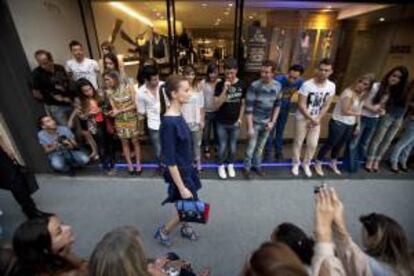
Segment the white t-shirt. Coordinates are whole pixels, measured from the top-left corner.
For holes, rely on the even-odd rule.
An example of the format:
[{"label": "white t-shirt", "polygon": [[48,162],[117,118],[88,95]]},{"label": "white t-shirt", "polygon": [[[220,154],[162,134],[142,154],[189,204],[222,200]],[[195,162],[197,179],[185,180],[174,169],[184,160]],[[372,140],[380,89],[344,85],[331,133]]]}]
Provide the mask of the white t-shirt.
[{"label": "white t-shirt", "polygon": [[[204,95],[204,102],[205,106],[204,107],[206,112],[212,112],[216,111],[214,104],[215,85],[213,85],[213,86],[204,79],[200,84],[199,88],[202,92]],[[221,80],[219,78],[216,83],[217,83]]]},{"label": "white t-shirt", "polygon": [[165,82],[160,81],[157,88],[157,93],[154,95],[148,90],[146,84],[141,85],[138,89],[138,85],[135,85],[134,87],[136,91],[135,96],[135,101],[137,109],[138,114],[146,115],[147,119],[147,125],[149,129],[154,130],[159,130],[161,122],[160,115],[161,110],[159,92],[160,88]]},{"label": "white t-shirt", "polygon": [[[308,112],[313,118],[317,117],[320,113],[324,105],[328,98],[335,95],[335,91],[336,87],[334,83],[328,80],[327,80],[321,85],[316,84],[313,78],[311,80],[305,81],[299,90],[299,94],[304,95],[302,96],[307,96],[306,108]],[[296,119],[303,119],[304,115],[298,109],[296,112]]]},{"label": "white t-shirt", "polygon": [[[367,103],[371,105],[373,104],[373,100],[376,95],[378,92],[380,87],[380,83],[378,82],[376,83],[374,83],[365,101]],[[361,114],[364,116],[372,118],[378,118],[379,116],[379,114],[371,111],[363,107],[362,110]]]},{"label": "white t-shirt", "polygon": [[[354,125],[356,124],[357,116],[354,116],[344,115],[342,111],[341,104],[341,103],[345,98],[350,97],[352,98],[353,91],[348,88],[344,90],[335,106],[334,110],[332,114],[332,118],[337,121],[341,122],[348,125]],[[362,107],[362,103],[358,97],[355,97],[352,101],[352,111],[355,112],[360,112]]]},{"label": "white t-shirt", "polygon": [[188,125],[196,124],[199,124],[201,121],[200,111],[204,106],[204,96],[202,92],[200,91],[191,91],[191,94],[188,103],[184,104],[182,107],[181,111],[184,118]]},{"label": "white t-shirt", "polygon": [[96,89],[98,88],[97,75],[100,71],[99,65],[97,61],[88,58],[84,58],[83,62],[78,62],[74,59],[68,60],[66,63],[66,71],[73,74],[73,79],[76,81],[81,78],[85,78],[90,81],[95,88]]}]

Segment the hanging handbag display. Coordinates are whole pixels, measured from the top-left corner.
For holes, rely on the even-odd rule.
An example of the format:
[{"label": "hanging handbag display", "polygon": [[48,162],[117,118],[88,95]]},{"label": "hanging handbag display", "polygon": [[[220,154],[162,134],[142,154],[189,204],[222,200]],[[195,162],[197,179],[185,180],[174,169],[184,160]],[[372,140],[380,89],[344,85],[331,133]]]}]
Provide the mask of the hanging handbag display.
[{"label": "hanging handbag display", "polygon": [[206,224],[209,218],[210,206],[209,204],[204,202],[200,200],[194,200],[191,199],[187,200],[179,200],[175,203],[179,218],[181,222],[192,222],[197,223]]}]

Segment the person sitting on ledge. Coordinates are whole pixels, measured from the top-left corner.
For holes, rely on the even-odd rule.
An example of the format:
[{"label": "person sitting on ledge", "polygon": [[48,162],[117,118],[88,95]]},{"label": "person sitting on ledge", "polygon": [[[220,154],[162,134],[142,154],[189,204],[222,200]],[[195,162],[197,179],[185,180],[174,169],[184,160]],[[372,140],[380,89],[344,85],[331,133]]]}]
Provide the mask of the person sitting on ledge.
[{"label": "person sitting on ledge", "polygon": [[42,116],[39,120],[39,125],[42,130],[38,134],[38,138],[39,142],[43,147],[53,169],[59,172],[66,172],[73,174],[73,169],[76,167],[80,167],[86,165],[89,161],[87,154],[77,149],[77,144],[74,138],[74,135],[68,127],[62,126],[58,126],[53,118],[49,116]]}]

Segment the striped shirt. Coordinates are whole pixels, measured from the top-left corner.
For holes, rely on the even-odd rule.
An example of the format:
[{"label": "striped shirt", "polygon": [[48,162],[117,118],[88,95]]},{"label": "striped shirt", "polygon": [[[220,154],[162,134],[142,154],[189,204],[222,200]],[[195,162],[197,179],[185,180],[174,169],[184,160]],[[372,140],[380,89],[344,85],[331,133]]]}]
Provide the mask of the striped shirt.
[{"label": "striped shirt", "polygon": [[281,85],[278,81],[274,80],[267,84],[263,83],[260,79],[253,82],[250,86],[247,91],[246,98],[246,114],[253,114],[253,122],[256,124],[264,124],[268,123],[272,115],[272,112],[274,108],[280,105],[280,100],[282,95],[281,90]]}]

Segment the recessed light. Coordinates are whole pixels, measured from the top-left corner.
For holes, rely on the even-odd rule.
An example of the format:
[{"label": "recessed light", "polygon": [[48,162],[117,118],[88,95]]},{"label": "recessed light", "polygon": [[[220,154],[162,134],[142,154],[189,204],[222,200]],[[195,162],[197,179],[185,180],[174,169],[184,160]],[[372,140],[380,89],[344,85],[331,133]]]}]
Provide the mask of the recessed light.
[{"label": "recessed light", "polygon": [[251,15],[247,18],[252,19],[253,19],[253,16]]},{"label": "recessed light", "polygon": [[201,6],[203,7],[207,7],[207,4],[206,3],[202,3]]},{"label": "recessed light", "polygon": [[232,3],[228,3],[228,6],[231,7],[234,5]]},{"label": "recessed light", "polygon": [[332,9],[332,6],[328,5],[330,6],[325,7],[328,9]]},{"label": "recessed light", "polygon": [[226,11],[225,10],[224,15],[229,15],[229,13],[230,12]]},{"label": "recessed light", "polygon": [[380,17],[379,20],[380,22],[384,22],[385,20],[385,18],[384,17]]}]

